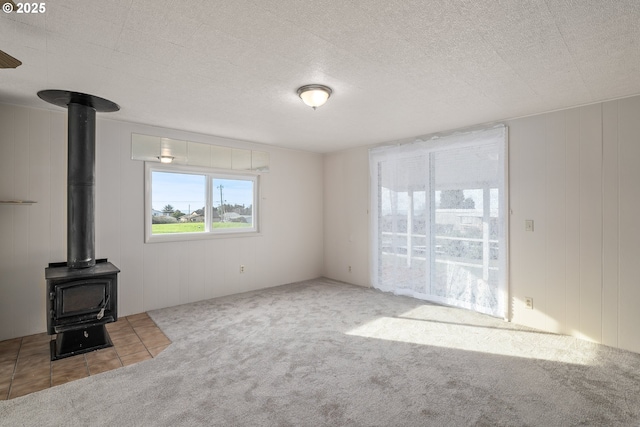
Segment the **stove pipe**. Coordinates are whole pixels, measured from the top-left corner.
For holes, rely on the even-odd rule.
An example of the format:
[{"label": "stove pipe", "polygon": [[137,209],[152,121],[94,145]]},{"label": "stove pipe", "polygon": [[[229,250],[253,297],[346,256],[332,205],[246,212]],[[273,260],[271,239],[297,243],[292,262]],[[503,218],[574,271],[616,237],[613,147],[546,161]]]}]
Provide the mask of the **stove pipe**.
[{"label": "stove pipe", "polygon": [[67,199],[67,266],[71,268],[85,268],[96,265],[95,252],[95,123],[96,111],[103,112],[119,111],[119,106],[111,101],[91,95],[75,92],[56,90],[45,90],[37,93],[40,98],[55,105],[68,108],[68,142]]},{"label": "stove pipe", "polygon": [[95,265],[95,114],[95,110],[89,106],[71,102],[68,106],[68,155],[67,196],[67,266],[73,268],[83,268]]}]

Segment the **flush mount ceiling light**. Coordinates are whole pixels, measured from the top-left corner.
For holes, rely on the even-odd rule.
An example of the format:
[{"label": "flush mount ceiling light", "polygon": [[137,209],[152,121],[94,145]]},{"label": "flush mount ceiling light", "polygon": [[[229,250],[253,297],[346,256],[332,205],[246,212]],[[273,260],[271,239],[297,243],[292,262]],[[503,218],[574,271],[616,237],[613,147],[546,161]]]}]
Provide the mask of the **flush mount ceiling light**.
[{"label": "flush mount ceiling light", "polygon": [[314,110],[318,107],[324,105],[330,96],[332,91],[329,87],[322,85],[313,84],[300,87],[296,92],[306,105],[311,106]]},{"label": "flush mount ceiling light", "polygon": [[172,162],[174,159],[174,157],[172,156],[162,155],[164,156],[159,156],[158,159],[159,159],[161,163],[166,163],[164,164],[172,163]]}]

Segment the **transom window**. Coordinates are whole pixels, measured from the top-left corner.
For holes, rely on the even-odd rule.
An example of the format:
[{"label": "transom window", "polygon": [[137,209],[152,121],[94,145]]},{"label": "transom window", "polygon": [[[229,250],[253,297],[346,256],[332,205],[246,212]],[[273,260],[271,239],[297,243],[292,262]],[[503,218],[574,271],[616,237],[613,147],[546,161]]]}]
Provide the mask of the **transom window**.
[{"label": "transom window", "polygon": [[198,239],[221,235],[239,235],[258,232],[257,204],[258,176],[250,173],[221,173],[214,170],[175,165],[165,165],[146,163],[145,242]]}]

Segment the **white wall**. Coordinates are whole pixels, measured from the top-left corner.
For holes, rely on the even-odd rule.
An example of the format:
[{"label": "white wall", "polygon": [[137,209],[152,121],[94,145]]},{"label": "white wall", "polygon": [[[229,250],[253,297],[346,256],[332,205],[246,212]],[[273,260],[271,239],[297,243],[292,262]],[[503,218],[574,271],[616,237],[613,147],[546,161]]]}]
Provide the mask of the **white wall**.
[{"label": "white wall", "polygon": [[370,286],[369,258],[369,176],[368,149],[364,147],[325,155],[324,164],[324,276],[362,286]]},{"label": "white wall", "polygon": [[[322,194],[323,159],[320,155],[111,120],[98,112],[96,139],[97,148],[96,179],[96,257],[107,258],[122,270],[119,279],[119,314],[124,315],[313,278],[322,275],[323,205]],[[42,332],[46,329],[44,269],[48,263],[66,261],[66,110],[52,111],[4,105],[0,105],[0,199],[32,199],[38,202],[30,206],[0,205],[0,340]],[[130,160],[131,132],[207,143],[269,151],[272,171],[261,176],[261,236],[228,238],[199,241],[144,244],[143,162]],[[239,274],[239,264],[246,265],[246,273]]]},{"label": "white wall", "polygon": [[[516,120],[508,123],[510,130],[511,264],[511,285],[513,301],[513,321],[551,331],[573,335],[604,344],[640,352],[640,311],[636,308],[640,297],[640,281],[636,270],[640,254],[640,228],[637,223],[640,208],[640,96]],[[534,310],[525,309],[522,302],[525,297],[534,297]],[[524,231],[524,219],[534,219],[534,233]]]},{"label": "white wall", "polygon": [[[510,220],[510,285],[512,318],[514,322],[549,331],[568,334],[612,346],[640,352],[640,311],[637,307],[640,300],[640,280],[637,271],[640,259],[640,129],[640,96],[509,121],[509,183],[511,215]],[[325,156],[324,174],[325,250],[325,276],[362,285],[369,284],[368,274],[348,275],[345,264],[368,259],[369,245],[363,230],[368,222],[368,152],[365,148],[334,153]],[[532,219],[535,223],[533,232],[524,232],[524,219]],[[533,297],[534,310],[525,309],[524,297]],[[364,237],[356,242],[348,241],[351,235]]]}]

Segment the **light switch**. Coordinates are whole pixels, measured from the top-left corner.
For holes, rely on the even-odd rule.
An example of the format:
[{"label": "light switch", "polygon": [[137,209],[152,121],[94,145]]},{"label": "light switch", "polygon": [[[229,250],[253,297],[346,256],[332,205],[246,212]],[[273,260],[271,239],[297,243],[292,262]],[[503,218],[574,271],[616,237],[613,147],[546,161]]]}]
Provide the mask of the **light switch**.
[{"label": "light switch", "polygon": [[529,231],[533,232],[534,230],[534,221],[532,220],[525,220],[525,231]]}]

